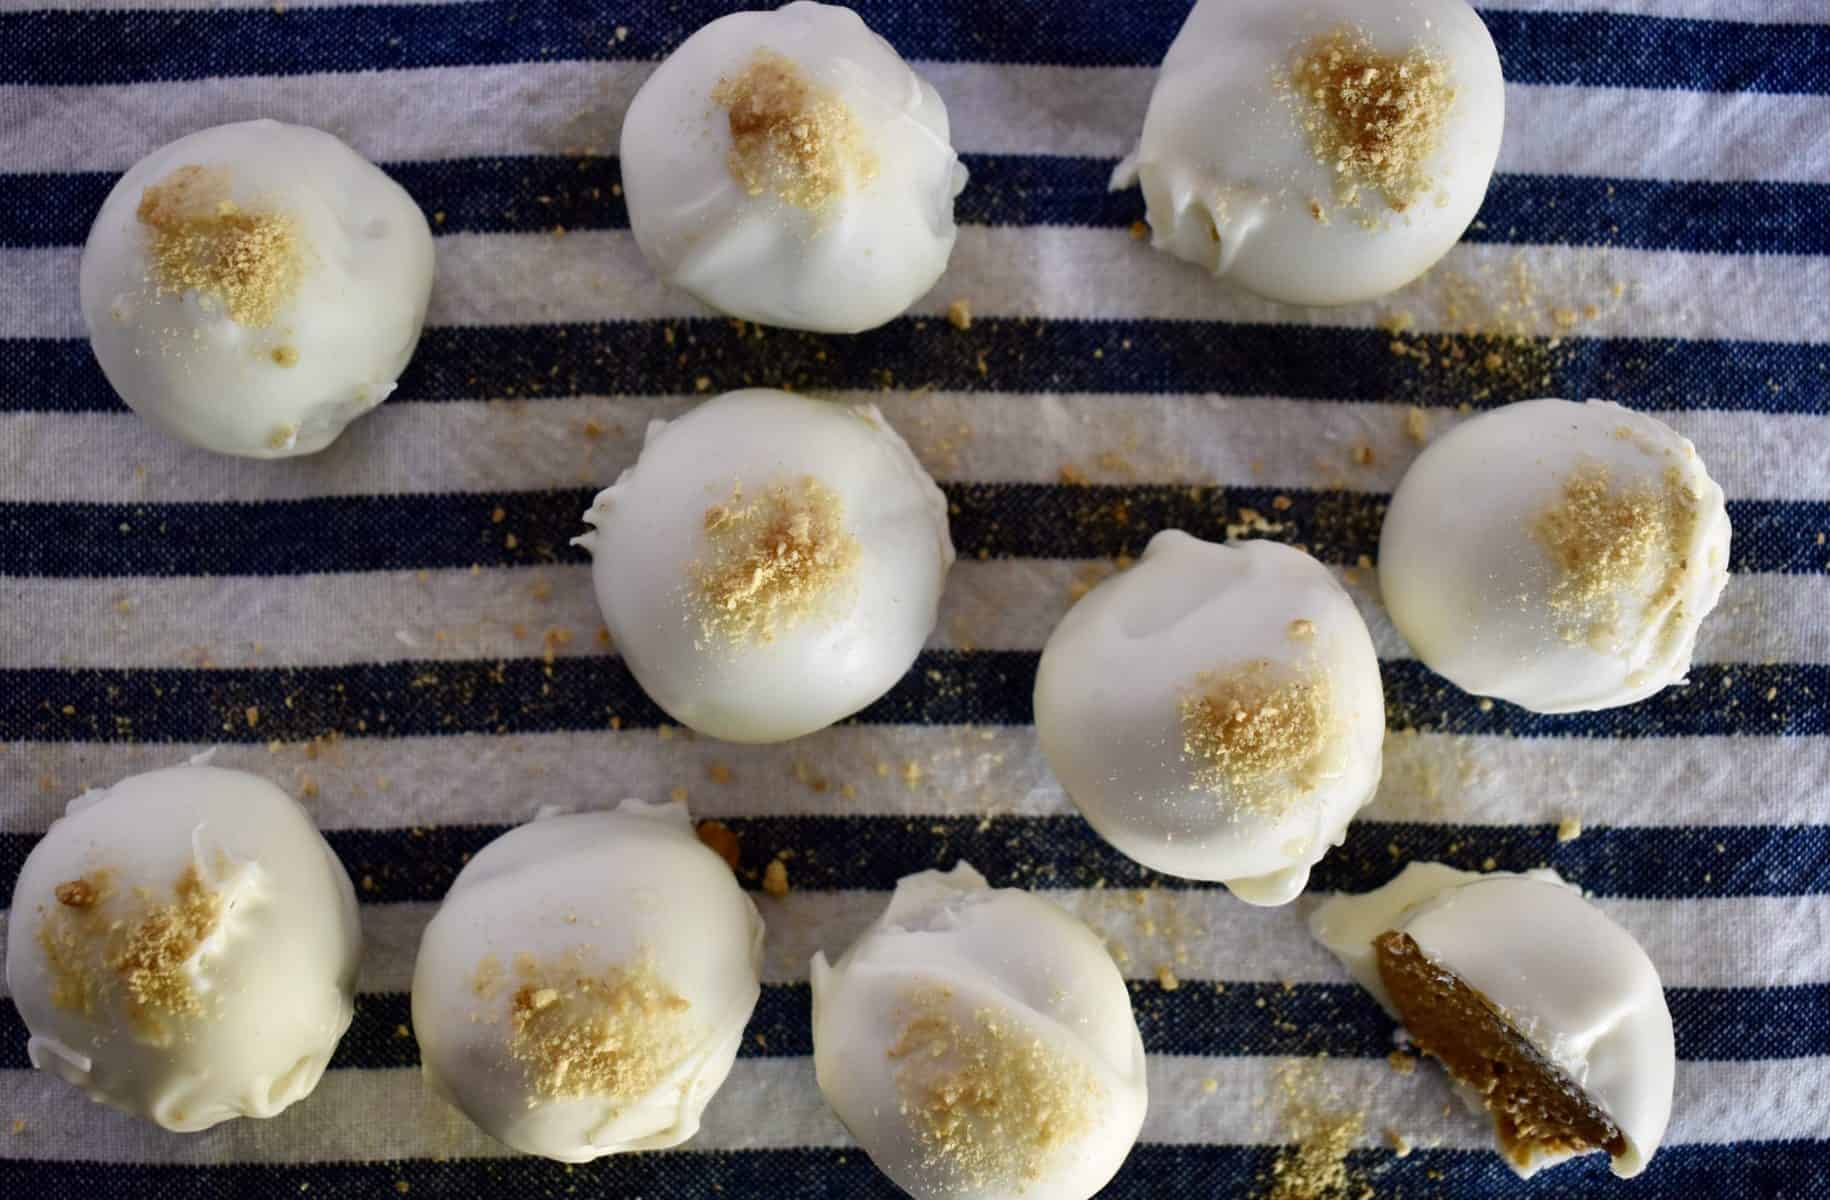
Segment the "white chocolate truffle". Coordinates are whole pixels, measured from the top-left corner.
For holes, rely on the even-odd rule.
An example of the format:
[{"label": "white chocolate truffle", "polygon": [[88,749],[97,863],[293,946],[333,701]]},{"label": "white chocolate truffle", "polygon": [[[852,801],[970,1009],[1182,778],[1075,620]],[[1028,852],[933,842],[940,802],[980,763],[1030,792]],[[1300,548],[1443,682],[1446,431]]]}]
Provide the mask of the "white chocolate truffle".
[{"label": "white chocolate truffle", "polygon": [[211,767],[197,763],[148,772],[75,798],[27,858],[13,892],[6,981],[28,1032],[30,1061],[102,1102],[180,1133],[201,1130],[237,1116],[272,1117],[312,1092],[351,1020],[360,935],[353,888],[341,864],[301,806],[270,782],[245,772]]},{"label": "white chocolate truffle", "polygon": [[1349,820],[1373,797],[1381,772],[1384,712],[1377,656],[1358,609],[1324,566],[1303,552],[1263,539],[1217,546],[1172,529],[1155,535],[1134,567],[1102,582],[1071,608],[1048,640],[1039,665],[1034,703],[1039,742],[1050,767],[1087,820],[1113,847],[1149,868],[1185,878],[1220,881],[1249,904],[1282,905],[1300,893],[1314,864],[1343,839]]},{"label": "white chocolate truffle", "polygon": [[654,701],[677,721],[703,733],[736,742],[780,742],[823,728],[877,700],[910,668],[935,623],[943,582],[953,559],[945,497],[874,406],[847,407],[767,388],[722,394],[671,422],[652,422],[639,461],[597,497],[583,519],[596,529],[575,540],[593,553],[596,594],[607,625],[634,676]]},{"label": "white chocolate truffle", "polygon": [[[1511,1036],[1530,1045],[1537,1064],[1547,1064],[1617,1127],[1623,1143],[1612,1157],[1613,1173],[1626,1178],[1641,1173],[1661,1142],[1670,1114],[1675,1072],[1673,1026],[1656,968],[1633,938],[1552,872],[1480,875],[1433,863],[1412,863],[1392,882],[1367,894],[1332,897],[1311,916],[1311,931],[1398,1020],[1406,1019],[1382,978],[1376,939],[1393,932],[1408,935],[1432,970],[1449,974],[1485,999],[1485,1011],[1497,1014]],[[1526,1176],[1584,1151],[1508,1138],[1496,1113],[1496,1148],[1519,1175]],[[1481,1095],[1458,1080],[1464,1098],[1477,1113],[1485,1110]]]},{"label": "white chocolate truffle", "polygon": [[711,22],[688,38],[648,79],[629,106],[621,135],[622,178],[632,231],[642,252],[659,276],[726,314],[764,324],[830,332],[857,332],[896,318],[935,283],[945,268],[956,237],[952,205],[967,176],[950,144],[947,111],[941,97],[850,9],[802,1],[771,12],[734,13]]},{"label": "white chocolate truffle", "polygon": [[627,801],[613,811],[542,816],[490,842],[461,872],[423,935],[412,985],[412,1020],[428,1085],[486,1132],[517,1151],[577,1164],[615,1153],[672,1147],[696,1134],[703,1110],[729,1073],[757,998],[764,925],[724,860],[698,840],[683,806]]},{"label": "white chocolate truffle", "polygon": [[1153,92],[1138,148],[1114,173],[1115,187],[1141,180],[1154,245],[1264,297],[1293,304],[1330,305],[1372,299],[1409,283],[1442,257],[1476,217],[1496,162],[1504,120],[1504,85],[1495,46],[1479,16],[1461,0],[1200,0],[1167,53]]},{"label": "white chocolate truffle", "polygon": [[1392,499],[1382,531],[1378,572],[1384,601],[1396,626],[1425,664],[1465,690],[1549,713],[1606,708],[1635,703],[1686,676],[1701,623],[1725,587],[1731,531],[1722,491],[1710,478],[1693,445],[1659,420],[1607,403],[1545,399],[1512,404],[1471,420],[1434,441],[1413,463]]},{"label": "white chocolate truffle", "polygon": [[80,265],[81,304],[94,353],[113,388],[142,418],[189,443],[227,454],[270,459],[317,452],[331,443],[353,419],[380,404],[393,390],[416,345],[427,308],[435,261],[427,220],[405,190],[338,139],[317,129],[260,120],[209,128],[180,138],[142,159],[124,173],[95,219]]},{"label": "white chocolate truffle", "polygon": [[927,871],[902,878],[883,914],[833,966],[817,953],[811,965],[814,1058],[818,1087],[879,1170],[918,1200],[1087,1200],[1112,1178],[1136,1141],[1147,1107],[1145,1055],[1125,984],[1099,937],[1056,906],[1018,889],[995,889],[963,862],[949,872]]}]

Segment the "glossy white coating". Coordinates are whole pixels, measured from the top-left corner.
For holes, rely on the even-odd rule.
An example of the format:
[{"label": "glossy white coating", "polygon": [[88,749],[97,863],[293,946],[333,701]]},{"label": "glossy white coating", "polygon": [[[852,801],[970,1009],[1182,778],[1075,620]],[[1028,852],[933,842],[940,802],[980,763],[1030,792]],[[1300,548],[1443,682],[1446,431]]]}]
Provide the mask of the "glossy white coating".
[{"label": "glossy white coating", "polygon": [[[85,245],[80,272],[81,305],[95,355],[116,393],[143,418],[186,442],[223,453],[264,459],[311,454],[330,444],[349,422],[387,399],[413,352],[426,314],[434,268],[433,244],[425,217],[405,190],[336,137],[316,129],[260,120],[205,128],[156,150],[127,170],[104,202]],[[213,296],[160,288],[149,260],[149,229],[136,215],[147,190],[186,166],[222,171],[233,203],[245,212],[285,215],[297,229],[301,266],[296,290],[266,324],[243,324]]]},{"label": "glossy white coating", "polygon": [[[1220,881],[1243,900],[1262,905],[1284,904],[1300,893],[1314,864],[1342,838],[1353,815],[1372,798],[1380,778],[1384,727],[1383,695],[1375,649],[1357,608],[1326,568],[1303,552],[1265,539],[1217,545],[1172,529],[1155,535],[1135,566],[1100,583],[1069,610],[1045,645],[1035,687],[1038,738],[1050,766],[1087,820],[1117,849],[1146,866],[1180,877]],[[1329,718],[1319,751],[1298,770],[1271,781],[1267,803],[1241,804],[1231,792],[1201,783],[1201,763],[1185,746],[1182,705],[1206,675],[1223,674],[1255,663],[1313,677],[1329,695]]]},{"label": "glossy white coating", "polygon": [[[779,326],[833,332],[871,329],[901,314],[940,278],[956,238],[952,203],[967,175],[950,143],[946,106],[936,91],[850,9],[801,1],[771,12],[739,12],[714,20],[693,34],[659,66],[630,104],[621,135],[622,176],[632,231],[645,257],[661,277],[731,316]],[[780,55],[850,112],[863,156],[836,196],[815,211],[768,194],[751,194],[728,165],[733,143],[727,110],[713,97],[721,82],[739,76],[761,50]]]},{"label": "glossy white coating", "polygon": [[[12,896],[6,963],[6,983],[30,1036],[27,1048],[32,1064],[73,1084],[92,1098],[177,1132],[198,1131],[237,1116],[272,1117],[312,1091],[351,1019],[360,937],[353,888],[341,864],[302,807],[262,777],[198,763],[147,772],[77,797],[27,857]],[[179,986],[196,998],[194,1013],[137,1009],[121,966],[122,934],[176,899],[178,881],[193,867],[198,883],[219,900],[220,916],[174,966]],[[86,878],[96,881],[100,900],[81,914],[60,907],[58,886]],[[51,960],[44,932],[68,921],[72,962],[61,973]],[[94,987],[88,1012],[71,1001],[76,978]]]},{"label": "glossy white coating", "polygon": [[[1608,708],[1633,703],[1685,678],[1703,619],[1714,608],[1727,581],[1731,531],[1723,495],[1689,441],[1655,418],[1607,402],[1540,399],[1507,405],[1468,421],[1431,443],[1413,463],[1393,496],[1380,536],[1379,579],[1386,608],[1419,659],[1466,691],[1550,713]],[[1535,531],[1542,514],[1557,505],[1568,480],[1578,471],[1604,471],[1611,489],[1657,492],[1675,482],[1690,513],[1678,547],[1658,553],[1639,576],[1618,586],[1616,626],[1608,638],[1571,637],[1551,602],[1558,564]]]},{"label": "glossy white coating", "polygon": [[[1479,210],[1497,158],[1504,121],[1504,85],[1496,49],[1481,19],[1464,0],[1200,0],[1187,19],[1162,64],[1137,149],[1114,173],[1114,186],[1142,183],[1153,245],[1267,298],[1293,304],[1332,305],[1372,299],[1401,287],[1427,270],[1455,243]],[[1444,63],[1454,93],[1436,151],[1422,166],[1432,186],[1399,213],[1372,197],[1353,208],[1337,204],[1334,167],[1318,161],[1280,77],[1309,40],[1345,27],[1360,31],[1377,51],[1399,57],[1420,46]]]},{"label": "glossy white coating", "polygon": [[[1670,1115],[1675,1074],[1675,1049],[1671,1018],[1655,966],[1631,936],[1552,872],[1482,875],[1432,863],[1412,863],[1390,883],[1369,893],[1334,897],[1319,906],[1309,920],[1312,933],[1396,1016],[1379,978],[1372,939],[1392,929],[1411,935],[1427,957],[1485,996],[1533,1046],[1560,1069],[1622,1130],[1629,1149],[1611,1162],[1614,1173],[1627,1178],[1642,1171],[1658,1147]],[[1522,1177],[1569,1157],[1540,1155],[1525,1165],[1514,1162],[1501,1153]]]},{"label": "glossy white coating", "polygon": [[[849,407],[769,389],[749,389],[715,397],[673,421],[651,423],[639,461],[597,497],[583,519],[595,528],[576,540],[592,553],[598,602],[616,645],[645,691],[676,720],[703,733],[737,742],[780,742],[825,727],[878,699],[908,670],[935,624],[942,585],[954,559],[944,497],[905,443],[873,406]],[[695,566],[713,553],[706,529],[707,508],[728,502],[736,488],[749,498],[810,477],[838,498],[845,530],[857,544],[857,560],[817,613],[784,629],[770,640],[728,645],[708,636],[693,615],[689,591]]]},{"label": "glossy white coating", "polygon": [[[521,1152],[579,1164],[612,1153],[677,1146],[698,1131],[701,1113],[732,1067],[745,1025],[758,998],[764,924],[724,860],[697,839],[684,806],[626,800],[613,811],[541,816],[491,841],[460,873],[422,938],[412,986],[413,1024],[427,1084],[490,1135]],[[683,1019],[690,1035],[677,1062],[641,1097],[540,1096],[509,1046],[509,1010],[522,957],[541,966],[574,958],[581,974],[594,975],[643,962],[687,1003]],[[481,986],[479,980],[498,972],[512,982],[501,988]]]},{"label": "glossy white coating", "polygon": [[[1048,901],[1018,889],[991,888],[975,869],[961,862],[948,872],[926,871],[902,878],[884,912],[834,964],[816,953],[811,966],[815,1071],[822,1093],[877,1167],[918,1200],[1088,1200],[1112,1178],[1136,1141],[1147,1105],[1144,1051],[1124,981],[1098,936]],[[1080,1135],[1057,1147],[1020,1186],[950,1174],[921,1141],[898,1083],[899,1011],[911,995],[937,988],[948,991],[952,1019],[963,1025],[988,1016],[1021,1041],[1035,1040],[1088,1073],[1099,1096]]]}]

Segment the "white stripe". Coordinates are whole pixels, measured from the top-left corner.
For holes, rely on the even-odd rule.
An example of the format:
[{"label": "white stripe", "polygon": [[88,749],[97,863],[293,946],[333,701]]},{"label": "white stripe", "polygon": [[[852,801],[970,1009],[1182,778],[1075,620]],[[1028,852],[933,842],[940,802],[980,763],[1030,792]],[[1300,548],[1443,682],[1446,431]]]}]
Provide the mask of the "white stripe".
[{"label": "white stripe", "polygon": [[[551,651],[559,657],[607,653],[587,566],[569,565],[512,570],[345,573],[275,577],[63,579],[20,577],[8,587],[16,646],[6,665],[20,668],[281,667],[409,660],[454,661],[528,657]],[[1039,650],[1074,598],[1112,569],[1104,560],[966,560],[952,570],[931,648]],[[1721,606],[1702,627],[1698,663],[1830,663],[1830,629],[1820,616],[1830,605],[1830,576],[1764,574],[1735,576]],[[1382,659],[1406,659],[1410,653],[1379,605],[1371,571],[1341,572],[1367,619]]]},{"label": "white stripe", "polygon": [[[313,1095],[286,1113],[284,1130],[259,1121],[234,1121],[200,1134],[178,1137],[90,1102],[46,1073],[17,1070],[0,1072],[0,1112],[21,1114],[26,1126],[5,1145],[9,1156],[108,1163],[171,1164],[370,1162],[431,1156],[440,1160],[508,1157],[512,1152],[488,1138],[429,1093],[415,1069],[328,1072]],[[1291,1059],[1152,1056],[1147,1065],[1151,1101],[1140,1141],[1146,1144],[1264,1144],[1288,1139],[1281,1115],[1286,1098],[1278,1077]],[[1830,1060],[1679,1063],[1667,1146],[1823,1136],[1820,1115],[1811,1103],[1749,1103],[1749,1097],[1808,1096],[1830,1085]],[[1491,1132],[1453,1099],[1444,1075],[1429,1063],[1401,1075],[1382,1060],[1321,1059],[1308,1061],[1298,1091],[1321,1106],[1366,1113],[1365,1145],[1380,1145],[1389,1126],[1419,1147],[1489,1149]],[[741,1059],[705,1113],[702,1130],[681,1153],[855,1145],[818,1094],[810,1058]]]},{"label": "white stripe", "polygon": [[[359,420],[326,452],[296,460],[235,460],[187,447],[127,413],[0,413],[0,502],[169,503],[191,501],[266,501],[327,496],[522,491],[605,486],[634,461],[649,420],[675,416],[702,397],[696,395],[389,403]],[[938,480],[1056,483],[1065,476],[1110,484],[1160,484],[1390,492],[1421,448],[1408,434],[1403,406],[1208,394],[1066,393],[899,391],[826,393],[846,403],[877,403]],[[1693,442],[1730,499],[1830,500],[1830,471],[1773,471],[1800,447],[1830,443],[1830,415],[1693,410],[1655,414]],[[1448,409],[1431,409],[1425,416],[1426,437],[1439,436],[1466,418]],[[570,536],[574,530],[530,530],[509,525],[505,532]],[[1372,450],[1372,464],[1356,462],[1361,447]]]},{"label": "white stripe", "polygon": [[[395,161],[512,154],[614,154],[627,103],[655,66],[647,61],[533,63],[51,88],[0,87],[0,109],[11,107],[19,123],[6,170],[20,171],[121,170],[160,145],[204,126],[264,116],[317,126],[346,137],[374,161]],[[1507,89],[1508,120],[1498,171],[1638,178],[1789,179],[1820,181],[1813,167],[1830,141],[1830,96],[1513,85]],[[1078,155],[1117,158],[1134,147],[1155,79],[1155,69],[923,62],[915,64],[947,100],[954,145],[965,153]],[[426,121],[425,112],[465,112],[463,121]],[[1608,137],[1570,138],[1569,129],[1607,129]]]},{"label": "white stripe", "polygon": [[[430,738],[351,738],[324,747],[223,745],[214,762],[266,775],[301,799],[323,829],[393,828],[525,821],[544,803],[595,809],[628,795],[658,801],[683,788],[694,815],[705,818],[751,815],[1008,816],[1070,815],[1075,811],[1045,766],[1032,728],[836,727],[784,746],[734,747],[676,731],[583,732],[502,736],[471,734]],[[1384,781],[1363,819],[1482,825],[1554,824],[1574,816],[1590,831],[1605,826],[1814,824],[1825,822],[1822,781],[1830,776],[1830,738],[1744,735],[1717,738],[1575,739],[1393,734],[1387,737]],[[0,756],[0,831],[37,832],[47,828],[74,795],[137,773],[182,762],[209,744],[12,742]],[[1724,851],[1690,865],[1700,882],[1743,865]],[[908,863],[909,870],[949,863]]]},{"label": "white stripe", "polygon": [[[1402,314],[1415,331],[1501,328],[1544,336],[1627,336],[1815,342],[1830,340],[1830,317],[1795,297],[1830,293],[1830,256],[1712,255],[1570,246],[1460,244],[1426,277],[1380,302],[1326,309],[1295,308],[1255,299],[1115,228],[962,227],[947,275],[911,310],[915,315],[940,316],[954,299],[967,299],[975,316],[1204,320],[1365,329]],[[455,234],[438,238],[438,269],[428,321],[434,325],[515,325],[543,322],[668,319],[709,315],[708,309],[657,280],[625,230],[565,233]],[[76,298],[77,247],[0,250],[0,337],[80,338],[85,332]],[[1523,307],[1514,303],[1515,278],[1526,278],[1535,296]],[[1090,277],[1102,281],[1097,289],[1069,282]]]}]

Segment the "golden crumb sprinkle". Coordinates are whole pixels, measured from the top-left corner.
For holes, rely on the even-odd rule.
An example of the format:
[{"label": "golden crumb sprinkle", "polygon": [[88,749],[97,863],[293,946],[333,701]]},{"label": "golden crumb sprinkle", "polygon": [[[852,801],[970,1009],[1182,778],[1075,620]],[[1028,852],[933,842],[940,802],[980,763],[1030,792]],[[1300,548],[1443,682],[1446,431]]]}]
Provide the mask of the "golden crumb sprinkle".
[{"label": "golden crumb sprinkle", "polygon": [[1330,1096],[1313,1064],[1287,1065],[1278,1071],[1276,1081],[1281,1100],[1281,1119],[1286,1143],[1272,1163],[1265,1200],[1362,1200],[1373,1192],[1348,1158],[1365,1130],[1364,1113],[1348,1109]]},{"label": "golden crumb sprinkle", "polygon": [[1243,807],[1263,811],[1278,807],[1287,799],[1287,791],[1275,785],[1293,774],[1299,781],[1322,758],[1331,726],[1331,696],[1324,680],[1311,676],[1290,677],[1265,660],[1254,660],[1223,674],[1203,674],[1181,703],[1184,756],[1194,761],[1196,787],[1225,795]]},{"label": "golden crumb sprinkle", "polygon": [[1539,515],[1533,527],[1534,536],[1550,557],[1555,573],[1548,600],[1564,639],[1607,651],[1632,632],[1622,630],[1623,599],[1642,598],[1647,607],[1656,608],[1672,600],[1680,589],[1696,515],[1694,502],[1674,468],[1658,485],[1648,481],[1625,487],[1615,486],[1606,467],[1591,462],[1578,467],[1565,478],[1557,501]]},{"label": "golden crumb sprinkle", "polygon": [[836,494],[809,475],[792,484],[772,486],[760,499],[745,504],[739,487],[728,504],[709,507],[703,518],[710,554],[692,568],[704,633],[734,643],[763,642],[818,613],[845,585],[860,555],[859,545],[844,526],[842,502]]},{"label": "golden crumb sprinkle", "polygon": [[908,992],[898,1010],[898,1034],[887,1053],[893,1062],[901,1110],[922,1145],[924,1166],[956,1187],[1010,1191],[1042,1177],[1058,1154],[1092,1130],[1104,1089],[1089,1068],[1005,1014],[984,1007],[961,1020],[950,988],[931,986]]},{"label": "golden crumb sprinkle", "polygon": [[283,214],[245,212],[230,199],[227,171],[193,166],[182,166],[144,191],[137,211],[138,220],[150,230],[149,258],[155,283],[163,290],[179,293],[194,292],[216,301],[233,321],[248,326],[268,326],[295,292],[303,272],[301,239],[293,219]]},{"label": "golden crumb sprinkle", "polygon": [[1580,818],[1574,815],[1569,815],[1562,818],[1559,823],[1556,834],[1558,842],[1565,843],[1576,840],[1582,836],[1583,828]]},{"label": "golden crumb sprinkle", "polygon": [[88,909],[95,905],[99,896],[98,888],[88,879],[77,879],[58,884],[54,889],[54,894],[58,902],[67,907],[78,909]]},{"label": "golden crumb sprinkle", "polygon": [[1439,147],[1455,94],[1441,58],[1417,45],[1401,57],[1378,53],[1362,30],[1344,26],[1314,38],[1294,58],[1286,84],[1298,103],[1298,117],[1317,159],[1335,172],[1338,198],[1344,204],[1357,204],[1362,187],[1378,191],[1393,210],[1401,212],[1433,185],[1424,168]]},{"label": "golden crumb sprinkle", "polygon": [[108,956],[107,965],[123,981],[131,1001],[131,1012],[142,1033],[166,1038],[158,1016],[193,1016],[202,1013],[202,1002],[193,985],[186,965],[218,927],[223,907],[221,894],[207,886],[193,863],[178,877],[172,903],[150,907],[127,929],[124,939]]},{"label": "golden crumb sprinkle", "polygon": [[972,313],[969,301],[963,298],[952,301],[947,310],[947,319],[954,328],[963,331],[970,329],[972,322]]},{"label": "golden crumb sprinkle", "polygon": [[522,1066],[536,1097],[546,1100],[600,1097],[622,1102],[636,1101],[654,1090],[690,1052],[689,1002],[660,977],[649,951],[632,963],[596,973],[586,971],[576,954],[544,966],[523,955],[515,963],[518,984],[509,1003],[508,1052]]},{"label": "golden crumb sprinkle", "polygon": [[713,102],[727,111],[731,143],[728,165],[733,176],[752,197],[772,193],[785,202],[812,212],[854,187],[874,179],[878,166],[849,107],[833,94],[810,81],[795,62],[774,51],[762,49],[738,76],[721,79],[711,94]]}]

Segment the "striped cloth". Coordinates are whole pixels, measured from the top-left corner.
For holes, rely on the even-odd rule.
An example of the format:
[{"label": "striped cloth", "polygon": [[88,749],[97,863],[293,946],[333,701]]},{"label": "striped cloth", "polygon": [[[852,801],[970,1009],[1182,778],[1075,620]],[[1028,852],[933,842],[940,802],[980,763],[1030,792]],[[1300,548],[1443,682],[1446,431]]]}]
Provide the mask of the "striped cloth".
[{"label": "striped cloth", "polygon": [[[1830,1197],[1830,162],[1830,22],[1819,0],[1500,0],[1484,11],[1508,75],[1506,142],[1482,216],[1438,271],[1387,303],[1318,312],[1277,307],[1230,292],[1132,237],[1142,199],[1103,186],[1138,129],[1157,63],[1187,10],[1178,0],[865,0],[857,6],[940,89],[971,172],[952,269],[910,317],[853,339],[738,328],[657,284],[630,241],[614,153],[622,111],[656,60],[726,6],[706,0],[287,0],[0,0],[0,898],[34,840],[76,792],[210,748],[301,796],[358,882],[367,939],[355,1022],[317,1092],[280,1118],[178,1137],[120,1117],[28,1067],[16,1011],[0,999],[0,1196],[386,1196],[894,1197],[819,1099],[809,1057],[807,957],[846,946],[903,873],[967,858],[997,882],[1043,889],[1109,937],[1131,983],[1150,1060],[1151,1115],[1109,1198],[1258,1196],[1281,1141],[1277,1068],[1294,1059],[1368,1115],[1354,1167],[1382,1196]],[[1594,1156],[1519,1184],[1433,1070],[1393,1071],[1391,1024],[1303,932],[1309,904],[1252,911],[1216,888],[1157,877],[1114,855],[1076,817],[1037,754],[1028,697],[1040,645],[1077,590],[1171,524],[1211,537],[1253,529],[1302,543],[1341,570],[1372,622],[1390,699],[1387,785],[1313,877],[1312,891],[1368,889],[1411,860],[1562,871],[1645,944],[1667,983],[1680,1060],[1670,1134],[1646,1177],[1623,1185]],[[419,932],[465,857],[543,803],[592,806],[679,794],[741,835],[747,886],[785,853],[792,893],[757,898],[770,929],[764,993],[734,1072],[687,1147],[569,1168],[506,1153],[425,1092],[406,994]],[[732,748],[670,729],[600,639],[586,562],[567,544],[592,493],[633,460],[644,424],[726,387],[773,383],[881,404],[947,489],[960,556],[931,646],[897,689],[846,725],[780,748]],[[320,456],[271,464],[219,459],[157,435],[121,407],[89,355],[75,298],[79,244],[115,174],[162,142],[204,126],[261,115],[326,127],[387,168],[434,217],[440,263],[428,331],[398,393]],[[1560,718],[1474,703],[1412,661],[1380,611],[1369,571],[1385,497],[1419,444],[1473,411],[1535,394],[1606,397],[1656,412],[1694,441],[1731,499],[1734,574],[1687,685],[1628,709]],[[1488,376],[1467,368],[1494,343],[1456,330],[1497,320],[1538,335]],[[969,330],[940,318],[952,299],[972,304]],[[1401,1160],[1384,1147],[1387,1126],[1418,1146]]]}]

